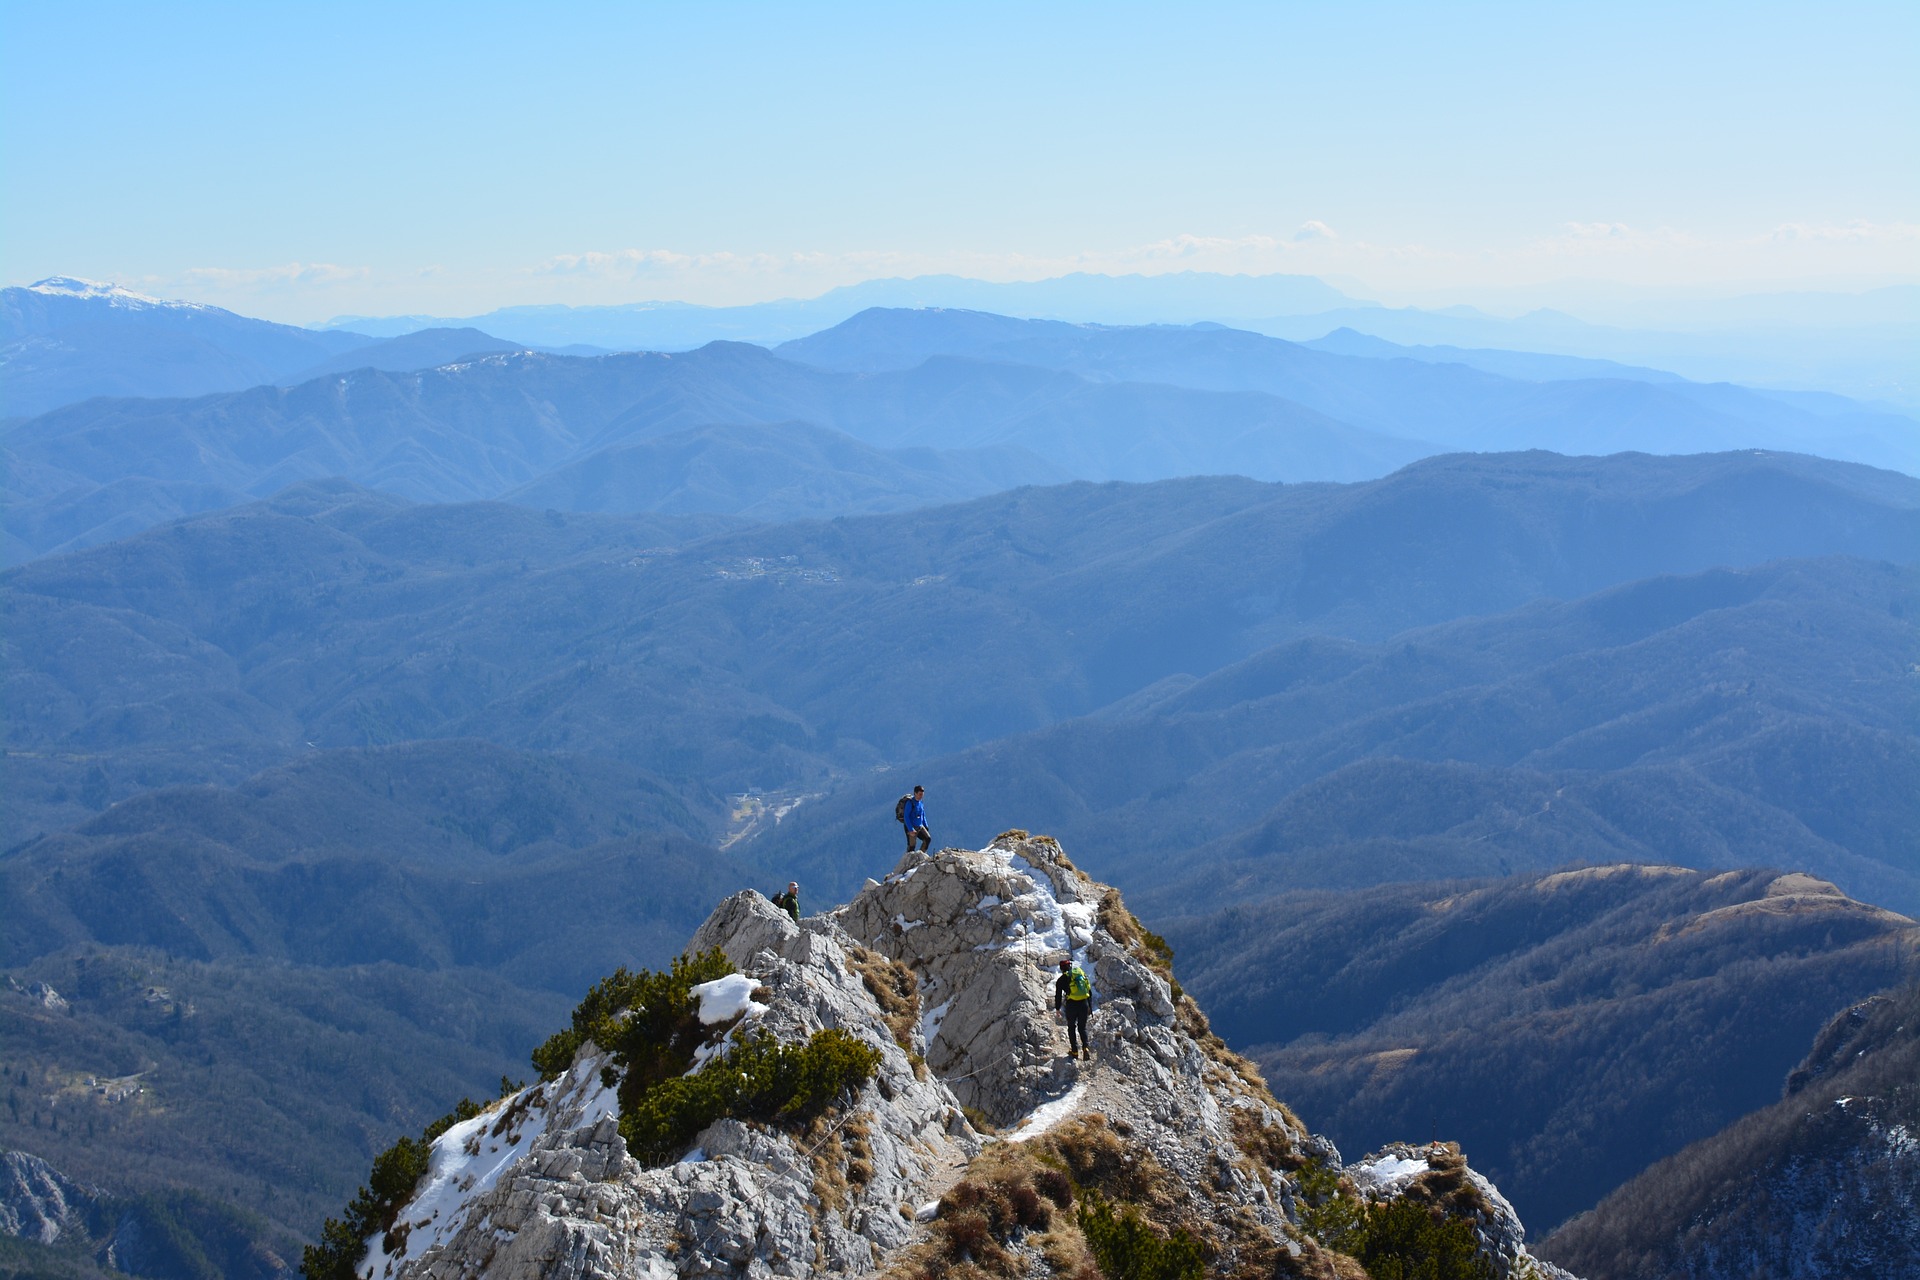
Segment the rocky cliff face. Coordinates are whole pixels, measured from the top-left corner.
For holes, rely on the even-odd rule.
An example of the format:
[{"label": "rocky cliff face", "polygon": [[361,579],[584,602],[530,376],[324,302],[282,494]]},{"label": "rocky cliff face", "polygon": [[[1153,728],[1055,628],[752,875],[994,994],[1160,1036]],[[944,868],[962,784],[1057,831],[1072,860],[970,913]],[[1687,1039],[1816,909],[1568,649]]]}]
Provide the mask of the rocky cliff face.
[{"label": "rocky cliff face", "polygon": [[51,1244],[73,1229],[84,1233],[86,1214],[101,1193],[67,1177],[43,1160],[23,1151],[0,1151],[0,1235]]},{"label": "rocky cliff face", "polygon": [[[563,1075],[510,1096],[437,1138],[428,1174],[358,1269],[369,1280],[427,1277],[732,1277],[949,1274],[955,1264],[1002,1276],[1088,1273],[1098,1249],[1079,1225],[1090,1207],[1191,1250],[1208,1275],[1364,1274],[1313,1228],[1331,1187],[1353,1204],[1409,1199],[1470,1225],[1472,1248],[1496,1277],[1564,1275],[1528,1257],[1520,1224],[1493,1186],[1467,1169],[1456,1148],[1392,1148],[1344,1169],[1332,1144],[1310,1134],[1215,1036],[1116,893],[1081,874],[1052,840],[1011,831],[984,849],[911,856],[836,912],[795,923],[752,891],[727,899],[695,934],[688,951],[721,950],[738,974],[701,990],[703,1020],[711,1001],[717,1039],[699,1050],[696,1070],[755,1032],[792,1044],[830,1028],[850,1034],[880,1054],[869,1082],[802,1131],[723,1118],[704,1129],[677,1163],[648,1168],[629,1154],[618,1130],[618,1077],[607,1054],[589,1042]],[[1092,1060],[1071,1061],[1051,1008],[1057,961],[1071,953],[1095,981]]]}]

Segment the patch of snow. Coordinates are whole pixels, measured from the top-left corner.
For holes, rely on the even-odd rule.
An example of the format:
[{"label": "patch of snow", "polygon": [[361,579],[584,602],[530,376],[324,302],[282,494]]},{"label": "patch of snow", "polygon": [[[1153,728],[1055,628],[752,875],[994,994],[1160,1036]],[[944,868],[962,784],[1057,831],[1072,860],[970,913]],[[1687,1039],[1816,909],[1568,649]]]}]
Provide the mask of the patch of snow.
[{"label": "patch of snow", "polygon": [[925,1011],[921,1019],[921,1027],[923,1042],[930,1050],[934,1040],[938,1036],[941,1025],[953,1002],[951,998]]},{"label": "patch of snow", "polygon": [[902,913],[896,913],[893,922],[902,934],[910,932],[915,928],[924,926],[926,922],[921,920],[907,921]]},{"label": "patch of snow", "polygon": [[[428,1171],[396,1222],[409,1226],[399,1254],[388,1256],[379,1237],[371,1241],[359,1273],[366,1277],[391,1276],[431,1248],[448,1240],[463,1226],[473,1197],[491,1189],[506,1168],[523,1156],[545,1129],[547,1113],[543,1097],[535,1096],[504,1135],[490,1132],[502,1116],[498,1107],[450,1128],[433,1145]],[[510,1108],[517,1106],[525,1094],[516,1094],[505,1104]]]},{"label": "patch of snow", "polygon": [[[1008,936],[1021,939],[1023,947],[1037,943],[1049,949],[1068,952],[1075,961],[1085,961],[1085,946],[1091,939],[1092,909],[1083,903],[1062,904],[1056,896],[1051,879],[1041,870],[1010,850],[995,849],[1005,859],[1010,869],[1024,875],[1032,886],[1031,892],[1019,895],[1012,901],[1036,917],[1037,927],[1016,926],[1020,932],[1009,929]],[[1075,930],[1083,940],[1076,943],[1069,929],[1070,923],[1079,927]],[[1068,909],[1074,913],[1070,919]]]},{"label": "patch of snow", "polygon": [[[609,1060],[602,1054],[582,1060],[555,1081],[515,1092],[479,1115],[448,1128],[433,1144],[428,1169],[395,1222],[409,1227],[400,1252],[388,1255],[379,1236],[372,1238],[357,1273],[367,1280],[382,1280],[459,1233],[475,1198],[491,1189],[507,1169],[524,1157],[546,1129],[551,1116],[564,1107],[571,1110],[569,1095],[579,1094],[578,1125],[591,1125],[618,1112],[617,1088],[600,1083],[601,1070]],[[494,1132],[505,1117],[512,1117],[501,1132]]]},{"label": "patch of snow", "polygon": [[1363,1191],[1371,1191],[1386,1195],[1393,1195],[1416,1177],[1428,1171],[1429,1166],[1425,1159],[1415,1159],[1388,1155],[1369,1162],[1348,1166],[1346,1172]]},{"label": "patch of snow", "polygon": [[694,1164],[704,1162],[706,1158],[703,1148],[695,1147],[683,1156],[677,1163],[682,1164]]},{"label": "patch of snow", "polygon": [[1044,1134],[1063,1120],[1077,1112],[1088,1091],[1087,1081],[1080,1081],[1061,1097],[1037,1106],[1010,1136],[1013,1141],[1022,1142]]},{"label": "patch of snow", "polygon": [[936,1199],[922,1205],[915,1211],[914,1218],[916,1222],[924,1223],[932,1221],[937,1216],[940,1202]]},{"label": "patch of snow", "polygon": [[751,1016],[764,1012],[766,1007],[752,1000],[750,995],[759,984],[755,978],[741,974],[731,974],[712,981],[694,986],[691,990],[699,1001],[699,1018],[703,1025],[715,1025],[745,1014]]},{"label": "patch of snow", "polygon": [[1001,905],[1002,900],[998,895],[987,894],[969,911],[983,911]]},{"label": "patch of snow", "polygon": [[199,304],[156,298],[129,290],[115,284],[78,278],[56,276],[41,280],[28,287],[29,291],[45,295],[102,300],[115,307],[131,309],[164,308],[202,310],[219,310]]}]

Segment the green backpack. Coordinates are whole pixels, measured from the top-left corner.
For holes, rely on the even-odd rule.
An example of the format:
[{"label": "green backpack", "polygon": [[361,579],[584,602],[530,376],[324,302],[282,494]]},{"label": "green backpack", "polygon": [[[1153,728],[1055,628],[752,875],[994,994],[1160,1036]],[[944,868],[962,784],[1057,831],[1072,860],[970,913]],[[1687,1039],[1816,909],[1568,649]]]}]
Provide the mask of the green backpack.
[{"label": "green backpack", "polygon": [[1088,977],[1078,963],[1073,963],[1068,972],[1068,998],[1075,1001],[1089,1000],[1091,996],[1091,987]]}]

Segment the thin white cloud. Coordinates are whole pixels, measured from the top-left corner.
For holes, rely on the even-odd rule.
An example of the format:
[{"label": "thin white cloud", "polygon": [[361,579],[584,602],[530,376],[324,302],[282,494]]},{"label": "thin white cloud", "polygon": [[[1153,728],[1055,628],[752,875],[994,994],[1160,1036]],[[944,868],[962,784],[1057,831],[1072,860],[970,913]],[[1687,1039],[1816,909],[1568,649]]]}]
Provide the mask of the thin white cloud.
[{"label": "thin white cloud", "polygon": [[1793,222],[1780,224],[1755,239],[1754,243],[1896,243],[1920,240],[1920,223],[1892,223],[1876,224],[1861,219],[1842,224],[1812,224]]},{"label": "thin white cloud", "polygon": [[254,268],[236,268],[208,266],[189,268],[172,277],[145,277],[147,281],[179,287],[219,290],[240,290],[324,286],[371,280],[372,268],[325,263],[296,263]]}]

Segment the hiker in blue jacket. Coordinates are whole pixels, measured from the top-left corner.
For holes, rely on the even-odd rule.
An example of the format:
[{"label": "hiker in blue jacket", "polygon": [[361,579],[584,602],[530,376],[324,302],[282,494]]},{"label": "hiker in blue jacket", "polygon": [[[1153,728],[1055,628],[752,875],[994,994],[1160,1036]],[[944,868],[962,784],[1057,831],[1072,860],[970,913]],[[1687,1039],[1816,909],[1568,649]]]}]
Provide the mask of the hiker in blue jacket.
[{"label": "hiker in blue jacket", "polygon": [[901,819],[906,832],[908,853],[914,852],[918,839],[920,851],[930,851],[931,838],[923,799],[924,787],[916,784],[901,813]]}]

